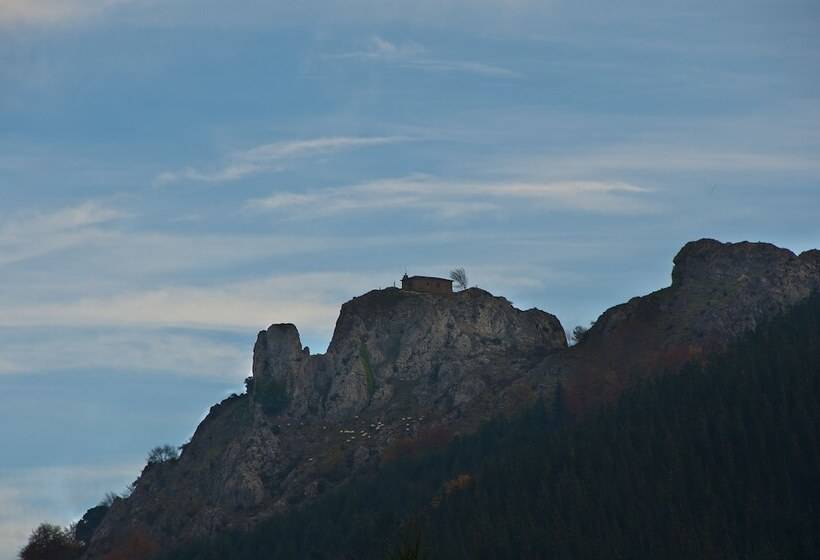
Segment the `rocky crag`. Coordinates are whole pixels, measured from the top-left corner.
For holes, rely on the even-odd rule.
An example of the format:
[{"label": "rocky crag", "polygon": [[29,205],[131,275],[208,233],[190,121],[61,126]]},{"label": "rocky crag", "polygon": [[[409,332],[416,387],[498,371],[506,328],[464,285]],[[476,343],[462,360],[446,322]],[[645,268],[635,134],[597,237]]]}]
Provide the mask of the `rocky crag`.
[{"label": "rocky crag", "polygon": [[564,330],[556,317],[536,309],[520,311],[505,299],[475,288],[448,295],[431,294],[390,289],[372,291],[343,305],[328,352],[312,356],[302,345],[295,325],[277,323],[259,334],[254,350],[253,375],[247,395],[231,398],[212,408],[177,461],[146,466],[130,498],[116,501],[95,533],[86,558],[103,558],[137,542],[163,549],[188,538],[210,534],[229,528],[249,528],[265,516],[299,506],[360,471],[420,446],[440,445],[459,432],[474,430],[481,422],[535,397],[532,387],[518,384],[547,354],[567,348]]},{"label": "rocky crag", "polygon": [[86,559],[119,558],[129,549],[163,550],[188,539],[232,528],[248,529],[269,515],[301,506],[354,475],[406,454],[446,443],[454,434],[472,431],[488,418],[519,409],[540,396],[551,396],[556,383],[563,383],[577,412],[615,395],[634,378],[658,371],[672,371],[690,359],[704,359],[763,319],[784,310],[820,288],[820,251],[809,251],[800,255],[763,243],[723,244],[709,239],[687,244],[674,259],[672,286],[607,310],[578,346],[567,348],[564,331],[556,317],[539,310],[518,311],[506,300],[475,288],[447,296],[388,289],[370,292],[343,305],[328,352],[313,356],[302,345],[295,325],[277,324],[260,333],[254,349],[253,376],[246,395],[232,397],[213,407],[178,459],[145,468],[129,498],[116,500],[93,535]]},{"label": "rocky crag", "polygon": [[706,360],[742,333],[754,329],[759,322],[782,312],[820,289],[820,250],[810,250],[799,255],[767,243],[722,243],[709,238],[685,244],[674,259],[671,286],[609,309],[602,314],[580,344],[551,364],[572,372],[566,384],[570,400],[578,412],[598,402],[612,399],[634,379],[660,372],[678,370],[685,362]]}]

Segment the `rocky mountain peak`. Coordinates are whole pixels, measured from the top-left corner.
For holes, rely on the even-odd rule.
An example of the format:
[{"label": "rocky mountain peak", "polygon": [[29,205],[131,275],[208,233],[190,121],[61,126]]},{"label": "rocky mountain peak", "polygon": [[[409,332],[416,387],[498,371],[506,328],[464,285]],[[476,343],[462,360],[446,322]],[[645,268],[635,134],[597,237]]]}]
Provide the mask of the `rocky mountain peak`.
[{"label": "rocky mountain peak", "polygon": [[755,328],[761,321],[776,315],[820,289],[820,259],[815,251],[808,251],[800,255],[768,243],[724,243],[711,239],[700,239],[686,244],[675,257],[671,286],[611,308],[603,313],[578,347],[574,348],[575,370],[569,387],[579,402],[592,403],[613,397],[634,377],[661,371],[672,371],[689,361],[704,359],[741,334]]},{"label": "rocky mountain peak", "polygon": [[816,270],[820,271],[820,250],[815,249],[811,249],[803,252],[799,255],[799,259],[808,265],[813,266]]},{"label": "rocky mountain peak", "polygon": [[343,304],[328,353],[343,353],[352,343],[367,342],[370,351],[389,355],[392,347],[403,342],[413,342],[418,337],[423,337],[431,346],[427,351],[449,349],[458,352],[472,343],[493,341],[510,349],[515,348],[525,351],[545,351],[566,346],[565,339],[560,324],[554,316],[538,310],[522,311],[516,309],[504,297],[497,297],[484,290],[473,288],[450,294],[439,294],[407,291],[394,288],[372,291]]},{"label": "rocky mountain peak", "polygon": [[297,327],[291,324],[276,324],[259,333],[254,349],[253,378],[247,395],[234,396],[213,407],[177,461],[145,468],[130,499],[116,501],[95,533],[87,560],[103,559],[110,550],[121,550],[135,534],[163,546],[230,528],[245,529],[272,513],[284,511],[341,482],[410,442],[445,440],[456,433],[472,431],[485,420],[535,398],[537,382],[525,376],[550,353],[566,348],[565,332],[557,318],[540,310],[518,310],[506,299],[475,288],[445,295],[390,289],[372,291],[343,304],[327,353],[312,355],[302,346]]},{"label": "rocky mountain peak", "polygon": [[710,283],[741,280],[745,278],[765,278],[779,274],[783,271],[802,267],[814,259],[809,251],[799,257],[789,250],[767,243],[753,242],[723,243],[713,239],[702,239],[687,243],[678,253],[673,260],[672,283],[673,287],[679,287],[685,284],[696,283]]},{"label": "rocky mountain peak", "polygon": [[301,360],[309,355],[308,351],[302,347],[300,336],[298,330],[295,325],[288,323],[271,325],[267,330],[259,332],[254,349],[254,357],[253,372],[271,371],[279,366],[284,366],[292,362]]},{"label": "rocky mountain peak", "polygon": [[254,350],[253,377],[248,394],[231,397],[211,409],[178,460],[144,469],[130,498],[115,501],[95,533],[85,560],[100,560],[127,547],[134,538],[144,538],[164,549],[189,539],[232,529],[247,529],[272,514],[296,508],[363,471],[417,449],[440,445],[456,434],[470,432],[490,418],[516,411],[539,396],[551,396],[560,381],[572,410],[584,412],[590,405],[615,397],[628,383],[642,375],[674,370],[687,361],[705,359],[734,338],[820,289],[820,251],[807,251],[799,256],[766,243],[725,243],[704,239],[685,245],[675,258],[671,286],[606,310],[580,343],[567,351],[564,331],[557,317],[536,309],[518,310],[506,299],[475,288],[448,294],[431,294],[393,288],[372,291],[343,304],[327,353],[312,355],[302,346],[298,330],[293,324],[276,324],[259,333]]},{"label": "rocky mountain peak", "polygon": [[274,325],[259,334],[254,352],[254,378],[258,380],[274,379],[284,384],[287,393],[288,411],[293,414],[336,418],[359,413],[366,409],[380,409],[394,405],[397,393],[426,403],[433,394],[439,397],[453,384],[478,383],[470,375],[500,356],[514,352],[519,356],[541,357],[552,351],[567,347],[564,332],[558,318],[539,310],[522,311],[514,308],[506,299],[475,288],[451,294],[433,294],[389,288],[370,291],[343,304],[327,354],[310,356],[301,346],[298,331],[290,324]]}]

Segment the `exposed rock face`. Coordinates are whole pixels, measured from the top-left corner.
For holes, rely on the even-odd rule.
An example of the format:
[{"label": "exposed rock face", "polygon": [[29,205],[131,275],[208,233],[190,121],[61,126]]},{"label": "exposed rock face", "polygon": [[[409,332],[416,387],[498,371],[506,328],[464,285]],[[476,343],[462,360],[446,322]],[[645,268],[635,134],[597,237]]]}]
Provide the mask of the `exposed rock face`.
[{"label": "exposed rock face", "polygon": [[760,321],[782,312],[820,288],[820,251],[812,250],[799,255],[767,243],[722,243],[709,238],[686,244],[674,259],[671,286],[643,297],[638,297],[604,312],[587,334],[583,342],[573,349],[568,361],[573,374],[569,384],[577,407],[581,408],[596,401],[613,397],[633,378],[659,371],[673,371],[689,360],[703,359],[742,333],[754,329]]},{"label": "exposed rock face", "polygon": [[565,334],[557,318],[540,310],[517,311],[505,300],[475,288],[447,296],[389,289],[370,292],[343,305],[328,351],[325,355],[309,356],[302,350],[297,331],[292,325],[275,325],[259,335],[254,354],[254,377],[258,379],[272,378],[286,385],[290,400],[290,412],[295,415],[310,415],[337,420],[362,412],[389,409],[402,385],[406,383],[417,408],[439,403],[438,413],[446,413],[448,406],[442,400],[451,397],[467,402],[475,388],[478,377],[493,360],[514,357],[537,357],[566,346]]},{"label": "exposed rock face", "polygon": [[606,310],[580,344],[567,350],[563,328],[554,316],[537,310],[519,311],[504,300],[476,288],[449,295],[426,294],[390,289],[373,291],[343,305],[327,354],[311,355],[302,345],[295,325],[274,325],[259,334],[254,351],[252,392],[215,405],[177,461],[147,467],[129,500],[116,500],[95,533],[86,559],[104,558],[110,550],[129,554],[130,542],[148,542],[163,549],[195,536],[209,535],[228,528],[250,528],[262,518],[312,499],[357,472],[402,453],[439,444],[453,434],[475,429],[484,419],[519,408],[563,380],[569,401],[579,410],[617,395],[631,379],[654,372],[674,370],[690,359],[704,359],[742,333],[820,289],[820,250],[796,255],[768,244],[754,243],[723,244],[711,239],[688,243],[675,258],[671,286]]},{"label": "exposed rock face", "polygon": [[[343,305],[327,354],[312,355],[303,347],[295,325],[277,324],[260,333],[254,349],[253,386],[250,396],[234,397],[213,408],[177,461],[146,468],[131,498],[116,502],[95,534],[88,558],[102,558],[110,550],[120,550],[135,534],[164,548],[186,538],[210,534],[228,528],[247,528],[271,513],[286,510],[345,480],[351,473],[379,462],[385,452],[397,452],[410,444],[445,439],[456,432],[472,430],[483,420],[535,397],[535,392],[518,384],[547,354],[567,347],[564,331],[556,317],[539,310],[518,311],[506,300],[475,288],[447,295],[403,291],[392,288],[370,292]],[[280,408],[265,407],[270,401]]]}]

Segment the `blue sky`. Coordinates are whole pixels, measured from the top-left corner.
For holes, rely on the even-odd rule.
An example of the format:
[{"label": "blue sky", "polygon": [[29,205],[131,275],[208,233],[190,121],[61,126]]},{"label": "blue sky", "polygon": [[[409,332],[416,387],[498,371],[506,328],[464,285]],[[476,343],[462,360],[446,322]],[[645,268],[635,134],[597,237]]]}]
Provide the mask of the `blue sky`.
[{"label": "blue sky", "polygon": [[0,558],[11,558],[37,521],[69,522],[110,490],[118,491],[136,476],[151,445],[185,442],[210,405],[239,388],[249,371],[254,334],[274,322],[294,322],[314,352],[325,349],[341,302],[373,288],[392,285],[405,272],[441,275],[460,265],[473,282],[524,307],[536,306],[557,314],[566,328],[593,320],[605,308],[668,284],[672,255],[690,239],[767,240],[796,251],[820,246],[820,76],[820,7],[813,1],[580,2],[511,0],[307,1],[292,3],[239,0],[1,0],[0,5],[0,449]]}]

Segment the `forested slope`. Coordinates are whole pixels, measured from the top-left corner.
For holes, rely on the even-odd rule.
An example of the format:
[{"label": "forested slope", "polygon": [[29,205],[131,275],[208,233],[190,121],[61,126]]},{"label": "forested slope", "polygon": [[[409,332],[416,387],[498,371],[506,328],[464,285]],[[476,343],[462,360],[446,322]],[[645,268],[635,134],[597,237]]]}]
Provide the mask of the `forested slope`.
[{"label": "forested slope", "polygon": [[333,492],[300,511],[266,521],[251,533],[232,532],[167,553],[165,559],[385,558],[401,549],[401,541],[420,539],[424,558],[820,558],[820,298],[814,297],[762,325],[704,366],[691,366],[676,374],[656,376],[625,392],[617,402],[577,420],[567,418],[559,390],[556,403],[540,403],[515,419],[490,422],[477,434],[457,440],[447,448],[420,456],[403,456]]}]

